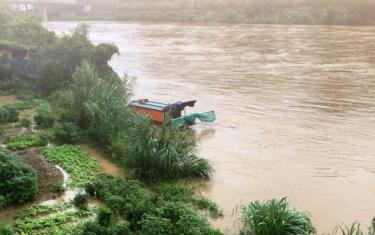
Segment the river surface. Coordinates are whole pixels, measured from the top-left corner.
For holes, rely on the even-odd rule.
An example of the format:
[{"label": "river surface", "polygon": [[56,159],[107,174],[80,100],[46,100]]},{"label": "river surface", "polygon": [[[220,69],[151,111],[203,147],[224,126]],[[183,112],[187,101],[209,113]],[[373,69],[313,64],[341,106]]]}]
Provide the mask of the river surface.
[{"label": "river surface", "polygon": [[[216,172],[213,179],[203,191],[224,209],[226,218],[212,222],[218,227],[230,234],[236,234],[234,226],[237,215],[233,215],[236,206],[254,200],[287,197],[289,202],[298,209],[309,212],[320,233],[330,232],[337,223],[350,223],[356,220],[368,225],[375,212],[375,27],[280,26],[264,25],[211,25],[145,24],[109,22],[90,22],[90,37],[95,43],[110,42],[119,46],[121,55],[112,59],[111,65],[120,74],[126,73],[137,78],[135,85],[135,97],[142,97],[168,102],[193,99],[198,100],[195,110],[199,111],[216,110],[217,122],[210,124],[196,126],[197,134],[201,140],[201,155],[213,161]],[[78,23],[72,22],[49,22],[46,27],[60,34],[70,30]]]}]

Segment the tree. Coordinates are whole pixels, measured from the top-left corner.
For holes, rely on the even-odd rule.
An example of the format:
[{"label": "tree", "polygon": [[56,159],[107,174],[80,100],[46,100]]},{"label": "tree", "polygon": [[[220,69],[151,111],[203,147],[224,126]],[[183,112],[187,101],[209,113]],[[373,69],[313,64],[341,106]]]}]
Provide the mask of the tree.
[{"label": "tree", "polygon": [[111,44],[100,44],[96,47],[88,38],[88,29],[86,25],[80,25],[75,29],[71,35],[66,35],[62,38],[56,39],[55,43],[50,44],[42,48],[36,55],[34,59],[38,65],[38,80],[39,88],[47,94],[51,93],[57,89],[67,87],[71,82],[76,68],[80,66],[83,61],[89,61],[99,68],[100,74],[108,74],[115,75],[108,62],[114,54],[119,53],[117,47]]},{"label": "tree", "polygon": [[34,198],[37,192],[37,174],[35,170],[30,166],[23,162],[18,158],[9,154],[9,153],[0,150],[0,195],[4,197],[8,204],[13,203],[22,203],[26,201]]}]

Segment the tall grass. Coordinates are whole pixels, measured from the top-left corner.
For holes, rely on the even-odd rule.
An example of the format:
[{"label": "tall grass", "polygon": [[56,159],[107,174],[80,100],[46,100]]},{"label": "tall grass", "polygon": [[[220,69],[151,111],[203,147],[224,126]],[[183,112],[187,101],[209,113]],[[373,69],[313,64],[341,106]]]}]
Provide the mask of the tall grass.
[{"label": "tall grass", "polygon": [[150,120],[143,122],[136,131],[137,135],[128,160],[128,165],[134,169],[135,174],[141,178],[153,181],[157,180],[161,178],[167,179],[188,178],[210,178],[213,171],[213,169],[209,161],[198,157],[196,153],[196,142],[192,136],[185,130],[181,129],[173,128],[171,121],[167,121],[160,127],[152,127]]},{"label": "tall grass", "polygon": [[242,218],[241,220],[242,226],[240,233],[242,235],[302,235],[315,234],[316,232],[314,227],[309,217],[305,213],[298,211],[293,208],[290,208],[285,198],[281,199],[282,200],[275,199],[264,201],[255,201],[246,206],[241,206]]},{"label": "tall grass", "polygon": [[343,226],[336,226],[331,235],[375,235],[375,218],[373,218],[371,225],[369,228],[367,233],[362,230],[361,227],[360,223],[356,222],[353,223],[349,226],[341,225]]}]

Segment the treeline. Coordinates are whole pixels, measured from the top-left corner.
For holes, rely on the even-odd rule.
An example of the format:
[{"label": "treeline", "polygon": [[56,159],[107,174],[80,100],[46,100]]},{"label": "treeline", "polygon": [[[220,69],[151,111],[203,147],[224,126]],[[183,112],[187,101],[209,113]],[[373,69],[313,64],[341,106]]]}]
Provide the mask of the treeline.
[{"label": "treeline", "polygon": [[149,0],[114,0],[110,1],[98,0],[91,0],[92,10],[84,18],[89,19],[111,20],[165,22],[211,22],[234,23],[259,24],[301,24],[336,25],[371,25],[375,24],[375,2],[370,0],[302,0],[198,0],[161,0],[157,1]]}]

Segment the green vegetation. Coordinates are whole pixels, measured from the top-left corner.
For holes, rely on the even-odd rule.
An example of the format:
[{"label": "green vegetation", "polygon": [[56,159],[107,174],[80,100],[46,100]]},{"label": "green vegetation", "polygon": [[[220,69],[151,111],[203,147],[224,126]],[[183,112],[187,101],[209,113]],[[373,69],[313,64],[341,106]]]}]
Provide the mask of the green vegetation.
[{"label": "green vegetation", "polygon": [[35,123],[37,124],[38,128],[42,129],[49,128],[53,127],[55,120],[52,110],[48,102],[42,102],[41,104],[40,102],[36,108],[36,114],[34,117]]},{"label": "green vegetation", "polygon": [[191,137],[187,131],[181,129],[173,128],[171,122],[165,122],[160,128],[156,128],[149,122],[144,122],[142,126],[140,126],[137,134],[139,135],[136,139],[128,160],[128,165],[134,169],[136,175],[141,178],[155,181],[162,178],[170,179],[187,178],[195,178],[193,177],[209,179],[213,171],[211,164],[206,160],[198,157],[195,152],[196,150],[196,144],[195,139]]},{"label": "green vegetation", "polygon": [[375,17],[373,13],[375,9],[375,3],[371,0],[292,0],[193,0],[186,1],[176,0],[158,0],[160,1],[146,0],[141,1],[133,0],[125,0],[121,1],[111,0],[107,1],[99,0],[89,0],[92,5],[92,10],[85,16],[80,15],[78,18],[100,20],[148,21],[159,22],[196,22],[203,23],[212,22],[235,23],[258,24],[308,24],[331,25],[335,24],[344,25],[375,25]]},{"label": "green vegetation", "polygon": [[[107,205],[115,215],[116,219],[108,219],[105,221],[118,221],[120,218],[123,223],[129,224],[130,234],[160,235],[169,234],[173,235],[184,234],[198,235],[201,234],[222,234],[211,228],[206,218],[202,216],[195,210],[190,207],[184,200],[188,200],[191,191],[180,188],[174,189],[163,186],[158,187],[160,191],[165,193],[159,197],[153,198],[149,191],[144,188],[139,181],[133,180],[126,180],[121,178],[117,178],[107,175],[99,175],[96,181],[88,187],[91,195],[95,195]],[[173,195],[172,191],[179,192],[184,198],[180,201],[177,196]],[[112,223],[104,223],[108,228]]]},{"label": "green vegetation", "polygon": [[0,224],[0,234],[3,235],[11,235],[15,234],[11,225],[9,224]]},{"label": "green vegetation", "polygon": [[49,214],[57,212],[62,211],[72,206],[72,204],[70,203],[64,203],[62,204],[50,206],[42,205],[34,205],[22,210],[17,212],[15,215],[15,219],[25,219],[33,217],[36,217],[37,215],[44,214]]},{"label": "green vegetation", "polygon": [[77,223],[81,223],[82,219],[86,219],[93,215],[94,211],[92,209],[76,211],[71,208],[67,207],[59,207],[50,211],[42,211],[30,217],[23,217],[16,220],[15,228],[18,233],[23,234],[36,234],[40,235],[55,234],[78,234],[73,232]]},{"label": "green vegetation", "polygon": [[30,200],[34,198],[37,192],[37,176],[35,170],[30,166],[23,162],[18,158],[5,151],[0,151],[0,194],[2,203],[4,204],[4,198],[6,201],[7,205],[11,204],[20,203]]},{"label": "green vegetation", "polygon": [[338,226],[336,227],[331,235],[375,235],[375,218],[373,218],[371,226],[369,228],[367,233],[365,232],[361,229],[361,225],[357,222],[354,222],[350,227],[346,226]]},{"label": "green vegetation", "polygon": [[66,189],[65,188],[62,182],[57,182],[59,183],[55,183],[53,186],[52,191],[58,195],[60,195],[64,193]]},{"label": "green vegetation", "polygon": [[6,141],[6,147],[12,150],[22,150],[30,147],[37,146],[44,146],[48,144],[52,137],[47,133],[42,133],[33,133],[20,135],[14,136],[10,136]]},{"label": "green vegetation", "polygon": [[1,195],[0,196],[0,213],[6,206],[7,202],[5,197]]},{"label": "green vegetation", "polygon": [[123,221],[115,216],[114,214],[109,208],[105,207],[101,207],[98,211],[96,221],[92,221],[85,223],[84,227],[83,228],[83,234],[90,234],[94,235],[97,234],[122,235],[126,235],[131,234],[128,223]]},{"label": "green vegetation", "polygon": [[223,213],[218,207],[215,203],[204,197],[195,195],[194,190],[187,186],[179,185],[175,185],[160,183],[154,189],[157,194],[157,198],[159,201],[178,202],[184,203],[201,210],[208,210],[210,217],[215,218],[222,217]]},{"label": "green vegetation", "polygon": [[27,118],[22,118],[20,121],[20,126],[25,128],[29,128],[30,127],[32,123],[31,119]]},{"label": "green vegetation", "polygon": [[59,165],[70,174],[70,179],[67,185],[72,188],[79,187],[84,187],[88,183],[95,179],[95,174],[100,170],[100,166],[97,161],[89,157],[87,153],[78,146],[72,145],[62,145],[64,146],[51,147],[47,147],[42,150],[42,154],[46,157],[47,160],[51,162]]},{"label": "green vegetation", "polygon": [[82,132],[79,127],[74,124],[70,122],[65,122],[67,123],[63,123],[59,126],[55,128],[54,129],[54,134],[55,140],[61,143],[65,143],[72,144],[79,142],[79,141],[82,137]]},{"label": "green vegetation", "polygon": [[19,112],[18,108],[13,105],[2,105],[4,106],[0,106],[0,123],[14,122],[18,122],[19,118]]},{"label": "green vegetation", "polygon": [[241,206],[242,217],[241,222],[243,226],[241,230],[241,235],[302,235],[315,234],[315,229],[309,217],[304,213],[289,207],[285,197],[280,200],[274,199],[266,201],[255,201],[246,206]]},{"label": "green vegetation", "polygon": [[86,209],[88,204],[88,195],[86,194],[85,194],[82,193],[78,194],[74,197],[73,202],[74,206],[80,209]]}]

